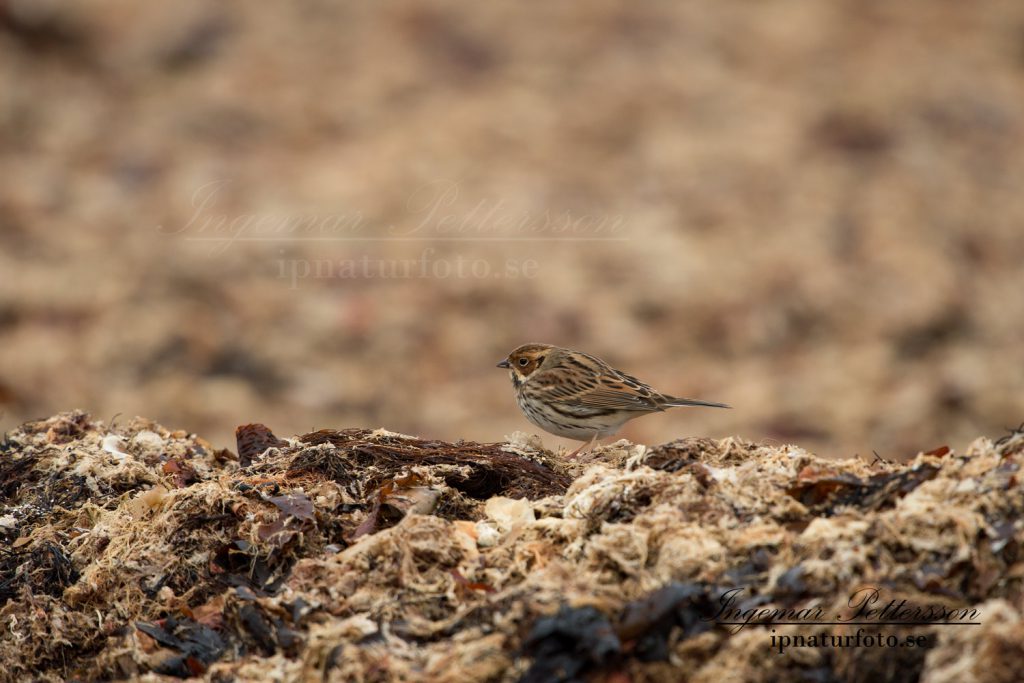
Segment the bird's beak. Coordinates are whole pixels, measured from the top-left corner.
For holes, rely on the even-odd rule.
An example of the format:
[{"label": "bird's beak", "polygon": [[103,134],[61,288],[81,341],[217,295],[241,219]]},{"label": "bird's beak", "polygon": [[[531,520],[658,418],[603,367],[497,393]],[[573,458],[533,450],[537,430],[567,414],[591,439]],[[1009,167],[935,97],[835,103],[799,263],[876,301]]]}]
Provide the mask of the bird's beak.
[{"label": "bird's beak", "polygon": [[498,363],[496,367],[506,369],[510,368],[510,365],[507,359],[504,359]]}]

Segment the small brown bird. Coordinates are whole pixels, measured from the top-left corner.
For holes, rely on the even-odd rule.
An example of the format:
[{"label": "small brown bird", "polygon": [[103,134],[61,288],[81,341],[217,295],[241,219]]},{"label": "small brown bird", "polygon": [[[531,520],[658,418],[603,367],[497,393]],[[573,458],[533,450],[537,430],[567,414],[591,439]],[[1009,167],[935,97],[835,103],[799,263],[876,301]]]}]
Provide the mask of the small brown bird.
[{"label": "small brown bird", "polygon": [[497,367],[508,369],[519,407],[530,422],[548,432],[558,436],[587,442],[569,456],[573,456],[598,439],[613,435],[626,421],[671,407],[694,406],[729,408],[726,404],[677,397],[661,394],[637,379],[613,368],[603,361],[589,354],[545,344],[529,343],[514,349]]}]

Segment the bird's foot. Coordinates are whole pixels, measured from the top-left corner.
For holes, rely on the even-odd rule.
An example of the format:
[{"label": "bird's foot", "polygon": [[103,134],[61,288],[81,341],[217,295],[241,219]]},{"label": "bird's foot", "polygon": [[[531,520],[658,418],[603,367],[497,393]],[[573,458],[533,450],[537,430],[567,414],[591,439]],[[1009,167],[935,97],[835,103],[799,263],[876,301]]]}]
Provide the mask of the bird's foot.
[{"label": "bird's foot", "polygon": [[597,435],[595,435],[590,441],[583,444],[578,448],[567,456],[566,455],[567,459],[571,460],[575,459],[580,453],[586,449],[589,449],[593,447],[597,440]]}]

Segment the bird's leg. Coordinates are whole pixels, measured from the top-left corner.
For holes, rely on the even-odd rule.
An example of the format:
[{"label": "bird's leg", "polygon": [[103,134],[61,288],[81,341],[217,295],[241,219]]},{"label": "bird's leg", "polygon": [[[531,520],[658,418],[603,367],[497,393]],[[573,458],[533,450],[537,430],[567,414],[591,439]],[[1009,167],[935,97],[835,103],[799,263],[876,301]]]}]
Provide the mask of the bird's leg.
[{"label": "bird's leg", "polygon": [[585,449],[589,449],[594,445],[597,440],[598,433],[595,432],[594,436],[589,442],[582,445],[577,449],[567,456],[568,459],[572,459],[574,458]]}]

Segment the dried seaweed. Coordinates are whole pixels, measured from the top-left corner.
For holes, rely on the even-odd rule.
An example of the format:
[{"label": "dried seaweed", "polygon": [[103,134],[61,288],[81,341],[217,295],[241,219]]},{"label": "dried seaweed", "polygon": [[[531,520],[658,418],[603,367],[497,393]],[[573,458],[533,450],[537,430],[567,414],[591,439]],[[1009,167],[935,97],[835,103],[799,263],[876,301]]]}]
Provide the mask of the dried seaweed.
[{"label": "dried seaweed", "polygon": [[151,637],[160,645],[170,649],[178,653],[159,662],[154,668],[155,672],[183,678],[200,675],[205,672],[208,665],[219,658],[226,648],[226,644],[216,630],[188,619],[177,619],[169,617],[156,624],[138,622],[134,625],[139,631]]},{"label": "dried seaweed", "polygon": [[[138,419],[116,430],[73,413],[26,425],[10,434],[1,461],[3,506],[0,512],[0,665],[11,679],[92,680],[162,675],[222,681],[255,679],[512,681],[517,680],[679,680],[681,666],[692,681],[713,682],[740,671],[758,680],[898,680],[895,659],[926,681],[993,680],[979,663],[984,656],[1011,657],[1010,637],[1022,631],[1020,549],[1024,538],[1019,473],[1024,453],[980,439],[964,456],[932,450],[907,463],[822,460],[793,446],[775,447],[734,440],[685,439],[650,449],[622,442],[598,449],[588,460],[564,463],[517,435],[509,444],[441,443],[376,430],[321,431],[286,442],[261,425],[247,430],[267,444],[246,467],[193,436]],[[938,645],[910,656],[885,650],[857,658],[840,651],[803,651],[799,657],[772,654],[764,628],[724,629],[713,620],[723,590],[742,587],[741,609],[795,609],[815,604],[838,610],[864,581],[918,605],[981,609],[985,627],[964,632],[925,627]]]},{"label": "dried seaweed", "polygon": [[670,653],[668,639],[674,630],[683,639],[711,630],[715,626],[708,616],[717,612],[712,591],[709,587],[698,584],[671,583],[637,600],[625,605],[618,618],[616,629],[618,636],[626,644],[626,650],[642,661],[666,661]]},{"label": "dried seaweed", "polygon": [[288,446],[287,442],[278,439],[264,424],[248,424],[240,426],[236,429],[236,438],[239,460],[241,467],[247,467],[269,448]]},{"label": "dried seaweed", "polygon": [[556,615],[539,618],[524,641],[525,652],[533,658],[533,663],[522,679],[522,683],[571,683],[584,680],[582,674],[593,669],[606,666],[621,651],[621,642],[607,617],[593,607],[570,608],[562,607]]},{"label": "dried seaweed", "polygon": [[673,441],[653,448],[645,455],[644,462],[649,467],[670,472],[674,472],[695,463],[699,463],[709,453],[717,453],[719,449],[716,441],[704,438],[692,438]]},{"label": "dried seaweed", "polygon": [[1006,428],[1009,433],[995,441],[994,446],[997,451],[1004,455],[1009,455],[1019,453],[1024,450],[1024,423],[1021,423],[1017,428]]},{"label": "dried seaweed", "polygon": [[535,499],[564,492],[571,480],[569,476],[543,464],[506,452],[500,444],[483,444],[471,442],[450,443],[424,440],[398,435],[388,435],[374,439],[369,430],[351,430],[337,431],[325,430],[302,436],[299,441],[309,446],[330,444],[338,448],[328,464],[320,453],[313,455],[314,460],[301,459],[292,465],[292,473],[313,470],[326,471],[339,483],[350,483],[363,470],[370,468],[370,477],[363,480],[375,487],[398,475],[410,466],[458,466],[462,469],[444,475],[445,483],[473,499],[484,500],[498,494]]},{"label": "dried seaweed", "polygon": [[867,510],[875,510],[892,507],[897,499],[906,495],[926,481],[933,479],[941,468],[930,464],[922,464],[913,468],[897,472],[876,474],[864,479],[845,473],[832,473],[820,474],[812,469],[801,473],[787,489],[787,493],[817,514],[833,514],[842,507],[851,506]]}]

